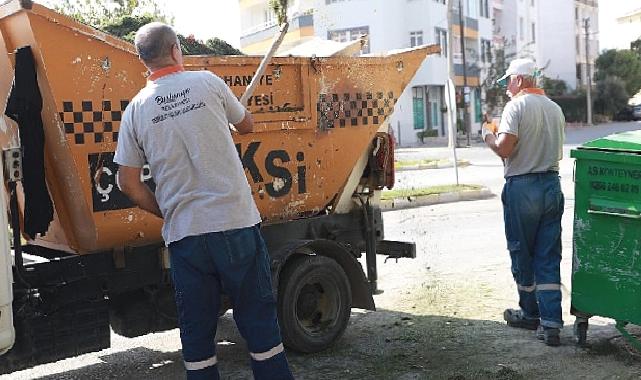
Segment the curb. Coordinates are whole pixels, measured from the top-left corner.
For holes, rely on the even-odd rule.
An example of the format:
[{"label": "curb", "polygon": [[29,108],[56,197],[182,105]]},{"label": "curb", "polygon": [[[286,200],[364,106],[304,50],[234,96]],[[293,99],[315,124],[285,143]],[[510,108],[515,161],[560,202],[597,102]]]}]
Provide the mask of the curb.
[{"label": "curb", "polygon": [[380,206],[381,210],[397,210],[417,207],[437,204],[486,199],[495,195],[486,187],[478,190],[468,190],[464,191],[435,194],[413,197],[397,198],[389,200],[380,200]]},{"label": "curb", "polygon": [[[402,166],[394,169],[398,172],[403,171],[422,170],[431,169],[437,169],[450,168],[454,166],[451,161],[445,161],[443,162],[439,162],[428,164],[420,164],[409,166]],[[463,167],[470,166],[469,161],[465,160],[459,160],[458,167]]]}]

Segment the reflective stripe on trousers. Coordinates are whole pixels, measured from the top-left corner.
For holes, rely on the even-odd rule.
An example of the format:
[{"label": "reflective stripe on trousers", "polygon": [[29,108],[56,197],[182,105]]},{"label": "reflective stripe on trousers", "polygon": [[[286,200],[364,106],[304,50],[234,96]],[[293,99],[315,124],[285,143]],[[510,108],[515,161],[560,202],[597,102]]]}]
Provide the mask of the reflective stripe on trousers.
[{"label": "reflective stripe on trousers", "polygon": [[216,355],[212,356],[212,357],[202,361],[194,362],[189,362],[185,361],[185,366],[186,370],[191,371],[196,371],[204,369],[213,366],[217,364],[217,357]]},{"label": "reflective stripe on trousers", "polygon": [[250,351],[250,355],[254,361],[264,361],[270,359],[275,356],[283,352],[284,352],[284,347],[282,343],[280,343],[280,344],[265,352],[259,353],[251,353]]},{"label": "reflective stripe on trousers", "polygon": [[552,291],[561,290],[561,285],[559,284],[535,284],[530,286],[518,285],[518,290],[530,293],[535,291]]},{"label": "reflective stripe on trousers", "polygon": [[519,291],[519,305],[526,318],[533,319],[540,318],[541,325],[545,327],[559,328],[563,326],[561,302],[562,297],[560,272],[561,252],[561,222],[564,206],[564,197],[562,193],[558,173],[546,172],[521,175],[507,178],[502,194],[502,200],[504,211],[504,221],[507,245],[511,258],[513,276]]},{"label": "reflective stripe on trousers", "polygon": [[219,379],[216,361],[216,345],[215,338],[222,293],[228,294],[233,305],[233,318],[252,355],[251,364],[255,380],[293,380],[284,351],[276,314],[276,304],[272,289],[269,256],[258,227],[252,227],[188,237],[170,244],[172,274],[176,293],[176,300],[179,317],[183,356],[188,380]]}]

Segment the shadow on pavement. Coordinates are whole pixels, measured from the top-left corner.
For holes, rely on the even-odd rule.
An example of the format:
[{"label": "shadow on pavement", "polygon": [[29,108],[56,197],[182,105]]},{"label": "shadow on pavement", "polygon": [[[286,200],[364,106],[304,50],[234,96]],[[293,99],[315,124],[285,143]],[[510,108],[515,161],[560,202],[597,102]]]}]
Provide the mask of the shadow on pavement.
[{"label": "shadow on pavement", "polygon": [[[562,347],[552,349],[536,339],[534,332],[509,328],[502,322],[428,315],[419,315],[388,310],[369,312],[355,310],[346,333],[333,348],[320,353],[305,355],[292,352],[287,353],[296,379],[444,379],[453,380],[476,379],[585,378],[605,378],[615,374],[623,378],[636,378],[641,370],[641,359],[627,347],[612,326],[591,326],[589,340],[593,346],[579,349],[574,343],[571,324],[562,331]],[[91,379],[184,379],[181,352],[163,352],[141,347],[98,357],[102,362],[63,373],[39,378],[44,380]],[[230,317],[221,318],[218,341],[225,340],[226,344],[218,345],[219,368],[223,379],[251,379],[247,351]]]}]

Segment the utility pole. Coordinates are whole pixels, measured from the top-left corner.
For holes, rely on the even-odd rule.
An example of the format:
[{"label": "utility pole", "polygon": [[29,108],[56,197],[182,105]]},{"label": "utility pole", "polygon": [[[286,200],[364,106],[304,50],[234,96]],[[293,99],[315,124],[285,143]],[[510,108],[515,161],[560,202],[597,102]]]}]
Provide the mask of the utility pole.
[{"label": "utility pole", "polygon": [[449,74],[449,78],[445,84],[445,89],[444,93],[446,97],[445,101],[447,105],[447,114],[449,141],[449,146],[452,150],[453,164],[456,181],[456,184],[459,185],[458,164],[456,149],[458,144],[457,139],[456,113],[455,88],[454,82],[455,76],[455,72],[453,60],[454,46],[455,40],[453,36],[453,14],[454,0],[448,0],[447,3],[448,7],[447,16],[447,40],[446,53]]},{"label": "utility pole", "polygon": [[460,41],[462,56],[464,87],[463,90],[463,109],[464,119],[463,121],[467,136],[467,147],[471,146],[470,138],[471,132],[471,127],[469,121],[467,98],[467,94],[466,93],[468,84],[467,81],[467,68],[466,63],[465,40],[464,23],[463,10],[461,0],[458,0],[459,19],[460,33]]},{"label": "utility pole", "polygon": [[590,31],[590,18],[584,18],[585,40],[586,71],[587,89],[587,124],[592,126],[592,102],[591,98],[592,86],[592,82],[590,66],[589,39]]}]

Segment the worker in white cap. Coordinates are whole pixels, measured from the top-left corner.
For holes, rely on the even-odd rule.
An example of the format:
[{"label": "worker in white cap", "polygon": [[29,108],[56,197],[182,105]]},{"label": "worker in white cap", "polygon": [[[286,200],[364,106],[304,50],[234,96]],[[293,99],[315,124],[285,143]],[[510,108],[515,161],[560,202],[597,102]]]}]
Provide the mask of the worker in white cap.
[{"label": "worker in white cap", "polygon": [[550,346],[558,346],[560,342],[559,333],[563,325],[561,303],[560,263],[561,259],[561,219],[564,207],[564,198],[559,181],[559,162],[562,158],[565,121],[561,108],[547,97],[542,89],[536,87],[536,78],[540,73],[531,59],[517,59],[511,62],[505,74],[498,82],[507,87],[507,94],[511,99],[505,106],[497,132],[483,128],[483,140],[504,162],[504,174],[506,181],[502,194],[506,240],[512,263],[512,272],[518,289],[520,309],[505,309],[504,318],[509,326],[537,330],[537,337]]}]

